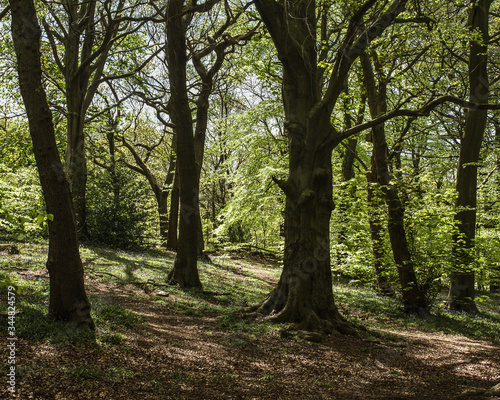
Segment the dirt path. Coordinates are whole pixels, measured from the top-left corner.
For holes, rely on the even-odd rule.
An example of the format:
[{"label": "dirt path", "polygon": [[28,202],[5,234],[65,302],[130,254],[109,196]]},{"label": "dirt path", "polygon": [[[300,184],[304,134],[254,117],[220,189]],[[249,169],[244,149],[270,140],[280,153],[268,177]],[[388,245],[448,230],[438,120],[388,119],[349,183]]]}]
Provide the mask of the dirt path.
[{"label": "dirt path", "polygon": [[[385,332],[392,335],[392,340],[370,340],[348,337],[328,337],[320,344],[280,338],[279,333],[256,335],[227,331],[219,327],[216,317],[186,315],[154,302],[138,288],[101,284],[91,284],[91,293],[122,304],[145,318],[145,323],[125,332],[126,338],[117,346],[99,346],[95,344],[64,346],[18,340],[17,399],[208,399],[454,399],[468,390],[491,387],[500,381],[500,348],[492,344],[460,337],[414,330]],[[499,399],[471,395],[460,397],[464,399]],[[6,360],[6,348],[2,345],[1,358]],[[0,397],[6,393],[4,383],[0,389]]]}]

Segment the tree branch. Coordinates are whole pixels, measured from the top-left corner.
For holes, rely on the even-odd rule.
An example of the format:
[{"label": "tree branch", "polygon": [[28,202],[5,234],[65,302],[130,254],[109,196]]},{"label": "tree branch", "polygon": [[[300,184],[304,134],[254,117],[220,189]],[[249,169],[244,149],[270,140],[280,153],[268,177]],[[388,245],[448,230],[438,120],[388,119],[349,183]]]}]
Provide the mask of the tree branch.
[{"label": "tree branch", "polygon": [[355,134],[397,117],[403,116],[414,117],[428,116],[433,109],[442,104],[447,103],[452,103],[464,108],[479,110],[500,110],[500,104],[478,104],[463,100],[450,95],[444,95],[429,102],[419,109],[415,110],[403,109],[395,109],[367,122],[355,126],[351,128],[337,133],[334,140],[339,141],[346,139]]},{"label": "tree branch", "polygon": [[387,10],[373,23],[369,26],[354,41],[353,36],[358,28],[363,15],[371,8],[372,3],[368,0],[353,17],[348,30],[352,32],[347,34],[339,52],[339,56],[336,61],[329,81],[327,90],[321,104],[327,108],[331,114],[338,98],[344,87],[348,73],[352,65],[361,53],[365,51],[370,42],[382,35],[386,28],[392,24],[396,18],[404,10],[408,0],[394,0]]},{"label": "tree branch", "polygon": [[1,11],[0,12],[0,23],[4,17],[10,12],[10,5],[8,5]]}]

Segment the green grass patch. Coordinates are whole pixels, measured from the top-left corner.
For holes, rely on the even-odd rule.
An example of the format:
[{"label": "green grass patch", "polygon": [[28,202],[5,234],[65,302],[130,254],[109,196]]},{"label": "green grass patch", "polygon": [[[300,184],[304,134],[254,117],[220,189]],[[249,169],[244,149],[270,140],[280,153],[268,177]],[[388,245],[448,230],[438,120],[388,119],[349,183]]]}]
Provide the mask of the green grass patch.
[{"label": "green grass patch", "polygon": [[92,309],[92,316],[96,325],[103,327],[109,327],[112,329],[116,329],[121,327],[130,328],[143,322],[143,318],[125,307],[110,300],[93,295],[94,296],[89,296],[90,298]]},{"label": "green grass patch", "polygon": [[449,311],[438,305],[443,304],[446,293],[441,294],[429,314],[424,316],[408,315],[404,314],[399,300],[395,297],[380,296],[373,289],[339,285],[334,287],[335,299],[343,315],[370,328],[402,329],[409,327],[455,335],[461,335],[472,338],[483,340],[500,341],[500,310],[499,306],[500,300],[496,294],[477,293],[483,300],[477,303],[479,314],[472,314]]},{"label": "green grass patch", "polygon": [[[264,321],[258,323],[245,317],[242,308],[260,302],[272,288],[271,281],[277,281],[281,272],[279,264],[259,264],[240,256],[212,256],[213,263],[198,262],[200,278],[204,286],[203,291],[198,290],[184,291],[177,287],[162,286],[161,290],[168,292],[170,297],[159,297],[152,294],[150,299],[163,305],[167,308],[187,315],[216,317],[220,328],[233,332],[240,332],[248,336],[273,333],[281,327]],[[375,335],[378,329],[404,329],[408,327],[467,336],[472,338],[499,341],[500,323],[500,294],[478,292],[478,315],[450,312],[436,305],[426,317],[404,315],[399,298],[380,296],[371,288],[349,285],[335,285],[334,290],[335,300],[342,314],[352,321],[365,326]],[[20,254],[7,256],[2,262],[3,269],[0,273],[0,295],[6,296],[6,285],[11,284],[17,287],[16,308],[22,312],[16,316],[16,332],[19,337],[36,340],[47,340],[52,343],[62,344],[76,342],[88,339],[88,334],[82,333],[70,324],[52,321],[47,318],[49,291],[48,281],[44,277],[47,246],[42,244],[19,244]],[[103,282],[130,285],[151,280],[163,285],[173,264],[175,254],[165,250],[135,252],[93,247],[81,247],[81,253],[85,273]],[[126,337],[126,330],[143,323],[144,318],[122,305],[103,295],[89,294],[93,318],[97,327],[97,341],[106,346],[122,345]],[[37,277],[33,277],[23,271],[36,272]],[[0,302],[0,311],[6,310],[6,305]],[[435,304],[444,300],[444,293]]]}]

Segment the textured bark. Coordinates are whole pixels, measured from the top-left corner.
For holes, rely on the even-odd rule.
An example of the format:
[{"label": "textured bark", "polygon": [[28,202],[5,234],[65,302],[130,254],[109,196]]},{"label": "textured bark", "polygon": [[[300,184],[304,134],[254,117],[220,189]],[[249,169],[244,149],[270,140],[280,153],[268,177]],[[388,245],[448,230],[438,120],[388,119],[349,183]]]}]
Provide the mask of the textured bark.
[{"label": "textured bark", "polygon": [[[469,109],[466,117],[464,134],[460,143],[460,154],[457,171],[456,189],[458,194],[456,205],[458,210],[455,219],[458,231],[453,238],[453,269],[448,300],[448,308],[470,312],[477,312],[477,308],[474,302],[475,276],[472,269],[475,257],[473,253],[476,227],[477,185],[477,173],[479,156],[487,121],[487,110]],[[489,39],[488,28],[489,10],[492,0],[480,0],[471,6],[468,24],[472,31],[479,31],[484,41],[471,41],[469,59],[469,71],[470,101],[477,104],[488,104],[489,87],[487,65],[487,47],[484,43]]]},{"label": "textured bark", "polygon": [[74,213],[69,185],[65,175],[56,144],[52,116],[47,101],[45,91],[42,85],[42,73],[40,59],[40,38],[41,34],[32,0],[11,0],[12,26],[12,34],[17,60],[20,87],[28,118],[33,147],[47,211],[54,216],[53,221],[49,221],[49,251],[47,265],[50,278],[50,292],[49,315],[55,319],[72,321],[82,328],[94,329],[94,324],[90,315],[90,305],[85,292],[83,278],[83,269],[79,253]]},{"label": "textured bark", "polygon": [[294,323],[302,329],[329,332],[353,332],[352,328],[339,313],[334,302],[330,264],[330,246],[329,225],[332,208],[332,179],[331,160],[333,148],[339,144],[341,139],[331,122],[331,113],[344,89],[348,74],[353,62],[366,47],[371,35],[378,36],[403,8],[404,2],[397,1],[375,22],[373,27],[354,40],[358,22],[374,2],[369,2],[353,16],[347,35],[334,65],[332,74],[325,91],[322,86],[325,70],[318,66],[317,39],[316,27],[319,11],[314,2],[279,2],[271,0],[254,0],[256,7],[268,29],[283,67],[283,83],[282,90],[289,155],[289,174],[286,181],[274,179],[286,195],[284,235],[285,241],[283,271],[277,286],[262,303],[252,309],[277,321]]},{"label": "textured bark", "polygon": [[166,246],[168,249],[177,250],[178,242],[178,232],[179,210],[179,179],[178,170],[176,166],[175,172],[171,195],[169,216],[169,220],[167,238],[167,242]]},{"label": "textured bark", "polygon": [[184,0],[169,0],[167,4],[167,49],[166,53],[171,91],[170,103],[171,117],[174,124],[177,137],[177,165],[179,177],[180,193],[180,213],[178,247],[173,269],[169,272],[168,281],[178,284],[183,288],[202,288],[198,273],[197,264],[199,229],[199,181],[197,175],[193,131],[193,122],[188,97],[186,70],[187,66],[186,32],[187,26],[187,18],[182,16]]}]

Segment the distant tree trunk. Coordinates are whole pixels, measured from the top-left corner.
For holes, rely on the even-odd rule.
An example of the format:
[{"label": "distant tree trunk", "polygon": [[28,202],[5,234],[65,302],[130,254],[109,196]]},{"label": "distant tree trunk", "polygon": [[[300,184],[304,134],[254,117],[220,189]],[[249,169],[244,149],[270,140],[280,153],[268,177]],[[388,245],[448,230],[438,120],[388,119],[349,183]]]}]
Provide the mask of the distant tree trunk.
[{"label": "distant tree trunk", "polygon": [[178,231],[179,209],[179,178],[178,169],[176,166],[173,184],[171,192],[170,208],[169,215],[169,221],[167,237],[167,241],[166,248],[173,250],[177,250],[178,242]]},{"label": "distant tree trunk", "polygon": [[[212,91],[213,81],[213,75],[208,76],[205,74],[202,78],[202,90],[198,97],[197,101],[196,126],[194,136],[194,146],[196,165],[196,173],[199,187],[203,162],[205,145],[206,132],[208,124],[208,118],[209,98]],[[207,256],[204,252],[204,248],[203,227],[201,217],[201,213],[197,213],[198,223],[198,256]]]},{"label": "distant tree trunk", "polygon": [[[475,276],[472,264],[474,263],[474,245],[476,224],[477,188],[477,173],[479,156],[487,121],[487,110],[469,109],[466,118],[464,134],[461,139],[456,186],[458,197],[456,202],[457,212],[455,216],[458,232],[453,235],[453,268],[447,306],[451,309],[472,312],[478,312],[474,301],[475,293]],[[492,0],[479,0],[471,5],[468,23],[471,32],[481,32],[481,40],[472,40],[470,44],[469,69],[470,101],[477,104],[488,104],[489,88],[487,65],[487,47],[486,43],[489,39],[488,29],[489,11]]]},{"label": "distant tree trunk", "polygon": [[[490,292],[500,291],[500,267],[498,264],[491,266],[490,274],[489,285]],[[496,160],[496,167],[497,171],[500,171],[500,122],[496,118],[495,125],[495,138]],[[496,181],[497,187],[500,187],[500,175],[497,174]],[[492,207],[493,205],[489,206]]]},{"label": "distant tree trunk", "polygon": [[67,146],[65,160],[65,169],[69,180],[73,198],[78,234],[81,239],[88,238],[88,231],[86,221],[86,196],[87,174],[87,166],[85,150],[84,123],[84,117],[80,111],[75,111],[75,96],[68,88],[68,100],[67,137]]},{"label": "distant tree trunk", "polygon": [[[399,195],[397,186],[391,184],[391,179],[388,162],[388,149],[386,141],[384,124],[379,124],[372,128],[372,138],[373,148],[372,165],[375,169],[378,183],[380,184],[388,206],[388,228],[394,259],[397,266],[402,293],[404,310],[410,313],[423,311],[425,307],[425,296],[418,284],[404,226],[404,217],[405,209]],[[360,56],[371,117],[375,118],[387,112],[386,91],[386,85],[382,77],[377,88],[370,58],[365,52]]]},{"label": "distant tree trunk", "polygon": [[384,238],[383,221],[380,215],[381,201],[380,193],[376,193],[380,190],[377,178],[376,169],[372,156],[371,170],[367,174],[367,201],[369,209],[369,221],[372,245],[373,260],[373,264],[375,275],[377,288],[380,293],[385,294],[391,294],[393,291],[388,284],[388,280],[386,266],[384,260],[385,251],[384,250]]},{"label": "distant tree trunk", "polygon": [[[340,219],[340,224],[337,237],[338,237],[338,243],[341,244],[346,245],[347,241],[349,210],[349,205],[352,201],[355,195],[356,188],[349,183],[347,194],[340,199],[338,206],[337,204],[337,209]],[[346,183],[353,179],[355,177],[354,170],[354,165],[357,143],[357,139],[352,138],[348,140],[343,158],[342,169],[342,181]],[[347,259],[348,249],[344,248],[340,248],[337,254],[337,263],[340,265],[344,265]],[[346,128],[350,128],[352,124],[346,123]]]},{"label": "distant tree trunk", "polygon": [[112,129],[107,132],[107,136],[108,144],[110,155],[110,163],[108,171],[110,172],[113,195],[113,220],[115,220],[117,212],[119,208],[120,196],[120,186],[119,177],[116,168],[116,155],[115,132],[116,127],[112,125]]},{"label": "distant tree trunk", "polygon": [[173,268],[169,274],[168,279],[171,283],[177,283],[183,288],[202,288],[198,273],[197,263],[199,232],[199,182],[197,174],[193,133],[193,122],[188,97],[186,69],[187,69],[187,59],[186,38],[187,20],[183,13],[184,0],[168,0],[167,7],[167,47],[166,52],[171,93],[170,102],[171,117],[174,124],[177,137],[177,167],[179,175],[180,193],[180,210],[179,233],[177,254]]},{"label": "distant tree trunk", "polygon": [[[122,139],[122,143],[127,148],[134,158],[136,165],[125,163],[130,169],[143,175],[148,181],[152,190],[156,200],[159,219],[159,226],[161,246],[168,248],[167,241],[168,243],[169,222],[168,199],[173,188],[171,188],[174,179],[176,159],[176,135],[174,135],[172,139],[172,147],[169,162],[168,170],[163,184],[160,184],[154,172],[146,164],[150,154],[148,153],[144,160],[139,154],[134,146],[126,141],[124,136]],[[179,213],[177,209],[175,213]]]},{"label": "distant tree trunk", "polygon": [[94,329],[94,324],[90,314],[90,305],[85,292],[83,277],[83,269],[80,257],[70,188],[63,169],[56,143],[52,116],[47,101],[45,91],[42,85],[42,74],[39,51],[41,32],[37,19],[35,8],[32,0],[10,0],[12,20],[12,36],[16,53],[20,87],[28,118],[35,157],[48,213],[53,215],[53,221],[49,221],[49,251],[47,265],[50,278],[50,293],[49,316],[59,320],[72,321],[82,328]]},{"label": "distant tree trunk", "polygon": [[[340,218],[340,224],[338,234],[338,242],[341,244],[347,244],[347,239],[349,212],[349,206],[355,197],[356,192],[356,188],[354,184],[348,184],[347,196],[342,196],[337,207]],[[345,150],[342,162],[342,182],[347,183],[355,178],[354,163],[356,159],[356,150],[358,142],[358,138],[349,138],[344,146]],[[351,102],[347,97],[344,114],[344,128],[349,129],[353,126],[353,119],[349,111]],[[358,124],[362,122],[364,117],[366,100],[366,96],[363,95],[361,101],[361,107],[358,113],[357,119],[354,123]],[[348,248],[346,252],[342,248],[338,253],[337,262],[340,266],[346,263]],[[348,94],[348,88],[345,88],[345,93]]]}]

